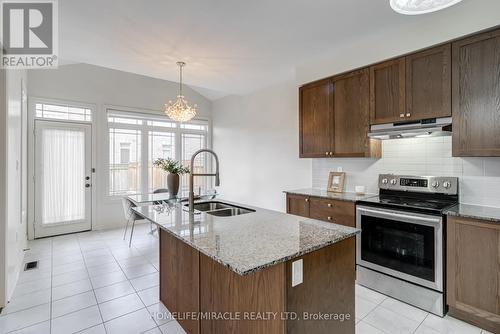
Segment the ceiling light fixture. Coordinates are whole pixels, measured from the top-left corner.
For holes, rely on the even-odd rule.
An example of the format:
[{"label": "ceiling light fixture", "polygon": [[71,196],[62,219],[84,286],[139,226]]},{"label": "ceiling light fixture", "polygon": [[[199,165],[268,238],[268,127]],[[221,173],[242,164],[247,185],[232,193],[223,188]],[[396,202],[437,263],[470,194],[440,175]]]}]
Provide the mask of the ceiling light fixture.
[{"label": "ceiling light fixture", "polygon": [[447,8],[456,4],[463,0],[390,0],[390,4],[393,10],[401,14],[408,15],[416,15],[429,13]]},{"label": "ceiling light fixture", "polygon": [[196,116],[196,110],[197,106],[196,104],[191,107],[184,97],[182,91],[182,70],[186,63],[180,61],[176,63],[178,64],[180,70],[179,93],[175,102],[169,101],[165,106],[165,113],[172,119],[179,122],[185,122],[190,120]]}]

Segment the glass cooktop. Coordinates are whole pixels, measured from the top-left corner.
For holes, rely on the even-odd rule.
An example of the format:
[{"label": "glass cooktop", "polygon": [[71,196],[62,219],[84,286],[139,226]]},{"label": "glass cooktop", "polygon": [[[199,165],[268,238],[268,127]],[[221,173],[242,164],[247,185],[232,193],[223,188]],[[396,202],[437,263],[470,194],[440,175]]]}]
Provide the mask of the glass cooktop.
[{"label": "glass cooktop", "polygon": [[410,210],[427,211],[437,214],[441,214],[446,209],[458,203],[458,202],[455,198],[445,199],[436,199],[423,196],[417,197],[387,195],[386,195],[380,195],[364,199],[364,200],[358,202],[386,207],[391,207]]}]

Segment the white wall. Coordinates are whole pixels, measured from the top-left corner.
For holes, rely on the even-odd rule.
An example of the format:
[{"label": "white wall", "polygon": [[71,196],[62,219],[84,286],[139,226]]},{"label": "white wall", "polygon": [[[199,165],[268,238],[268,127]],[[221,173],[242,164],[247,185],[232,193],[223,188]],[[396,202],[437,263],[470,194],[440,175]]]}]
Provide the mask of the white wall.
[{"label": "white wall", "polygon": [[[161,113],[165,103],[169,100],[174,100],[178,93],[178,83],[148,77],[86,64],[73,64],[59,67],[55,70],[37,70],[29,71],[29,84],[28,89],[30,98],[35,97],[73,101],[92,104],[96,106],[96,116],[93,123],[93,132],[96,136],[96,172],[94,176],[94,193],[97,198],[93,224],[93,229],[106,229],[124,225],[124,220],[120,200],[111,199],[105,194],[106,188],[106,167],[108,159],[106,155],[107,132],[107,121],[105,113],[106,106],[112,105]],[[198,105],[198,117],[211,119],[211,102],[207,99],[188,87],[184,88],[184,93],[189,102]],[[30,214],[29,221],[33,219]]]},{"label": "white wall", "polygon": [[285,211],[285,201],[282,190],[311,186],[311,161],[306,159],[299,159],[298,124],[298,109],[297,88],[294,82],[288,82],[266,88],[246,96],[232,96],[216,100],[213,104],[213,148],[220,155],[221,173],[221,193],[225,198],[238,202],[281,211]]},{"label": "white wall", "polygon": [[26,71],[9,70],[2,73],[2,93],[0,99],[2,103],[2,118],[0,122],[2,137],[0,144],[1,165],[0,172],[1,177],[0,186],[0,210],[2,214],[0,223],[2,227],[0,232],[2,255],[0,262],[1,269],[0,281],[3,285],[0,289],[0,305],[4,304],[11,296],[16,284],[22,264],[23,250],[26,246],[27,239],[26,232],[26,190],[22,191],[24,185],[23,178],[26,179],[26,155],[26,122],[27,118],[26,99],[22,97],[26,90]]},{"label": "white wall", "polygon": [[346,174],[345,190],[353,192],[356,185],[364,185],[369,193],[377,193],[378,174],[387,173],[414,175],[453,176],[460,177],[460,202],[470,204],[500,207],[500,158],[456,158],[452,157],[451,137],[437,137],[435,138],[419,138],[399,139],[383,141],[383,156],[380,160],[352,158],[313,159],[312,166],[312,181],[313,187],[326,188],[329,171],[336,171],[338,167],[342,167]]},{"label": "white wall", "polygon": [[[404,21],[398,26],[394,26],[382,33],[372,33],[368,31],[359,38],[350,40],[343,45],[332,45],[330,50],[316,57],[312,58],[296,67],[296,83],[299,85],[377,62],[403,54],[408,53],[485,29],[500,25],[500,0],[465,0],[459,5],[434,13],[421,16],[406,16]],[[382,2],[389,0],[378,0]]]}]

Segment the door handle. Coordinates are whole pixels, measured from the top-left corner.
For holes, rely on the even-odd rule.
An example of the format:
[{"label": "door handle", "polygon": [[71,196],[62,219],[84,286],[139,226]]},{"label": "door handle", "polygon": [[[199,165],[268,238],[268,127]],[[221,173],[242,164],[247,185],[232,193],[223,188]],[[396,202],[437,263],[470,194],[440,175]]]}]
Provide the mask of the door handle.
[{"label": "door handle", "polygon": [[91,185],[87,183],[86,185],[85,183],[85,187],[88,188],[91,186]]},{"label": "door handle", "polygon": [[91,179],[90,178],[89,176],[85,176],[87,177],[85,178],[87,181]]}]

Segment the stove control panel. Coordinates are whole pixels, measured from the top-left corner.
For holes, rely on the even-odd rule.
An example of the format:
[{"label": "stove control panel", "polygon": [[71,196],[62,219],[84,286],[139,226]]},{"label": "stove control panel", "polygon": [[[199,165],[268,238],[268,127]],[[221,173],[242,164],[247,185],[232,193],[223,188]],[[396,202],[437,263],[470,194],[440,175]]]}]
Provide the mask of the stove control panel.
[{"label": "stove control panel", "polygon": [[458,195],[458,177],[445,177],[423,176],[409,176],[389,174],[379,174],[379,188],[383,189],[399,191],[422,192],[433,193],[439,193],[451,195]]}]

